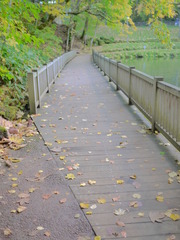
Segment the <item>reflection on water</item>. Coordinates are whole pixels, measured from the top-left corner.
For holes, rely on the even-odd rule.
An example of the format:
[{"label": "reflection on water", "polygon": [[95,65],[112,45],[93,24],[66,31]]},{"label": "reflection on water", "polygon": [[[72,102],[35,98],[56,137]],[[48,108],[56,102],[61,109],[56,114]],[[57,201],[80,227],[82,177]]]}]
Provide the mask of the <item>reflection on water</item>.
[{"label": "reflection on water", "polygon": [[136,68],[137,69],[143,72],[152,76],[163,76],[165,81],[174,85],[180,87],[180,59],[165,59],[161,58],[155,59],[146,59],[140,58],[142,59],[132,59],[122,60],[122,64],[123,63],[130,66],[135,66]]}]

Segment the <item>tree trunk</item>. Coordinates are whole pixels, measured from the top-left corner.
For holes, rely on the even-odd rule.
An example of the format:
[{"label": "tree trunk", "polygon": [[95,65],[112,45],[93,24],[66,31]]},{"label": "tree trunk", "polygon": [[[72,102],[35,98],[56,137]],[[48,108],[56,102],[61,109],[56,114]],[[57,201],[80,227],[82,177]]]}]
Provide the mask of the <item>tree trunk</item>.
[{"label": "tree trunk", "polygon": [[81,37],[81,38],[83,41],[84,43],[85,41],[85,39],[88,28],[89,19],[87,16],[86,18],[83,31]]}]

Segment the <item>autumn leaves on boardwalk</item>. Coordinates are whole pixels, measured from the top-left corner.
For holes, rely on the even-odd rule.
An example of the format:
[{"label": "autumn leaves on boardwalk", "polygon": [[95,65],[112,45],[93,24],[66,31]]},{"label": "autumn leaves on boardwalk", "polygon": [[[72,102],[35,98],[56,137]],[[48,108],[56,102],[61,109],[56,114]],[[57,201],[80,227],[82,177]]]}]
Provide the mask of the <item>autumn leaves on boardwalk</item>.
[{"label": "autumn leaves on boardwalk", "polygon": [[[30,203],[21,205],[28,208],[15,216],[17,221],[25,214],[33,219],[32,224],[28,226],[32,239],[41,239],[82,240],[108,240],[125,238],[131,240],[165,240],[180,239],[180,202],[179,153],[174,150],[173,155],[170,150],[171,146],[149,131],[135,108],[131,108],[122,97],[91,62],[89,55],[80,55],[67,65],[53,87],[51,93],[46,96],[42,104],[42,108],[38,110],[38,114],[32,117],[42,137],[42,142],[32,140],[29,150],[32,154],[27,156],[32,165],[28,166],[27,160],[25,166],[30,168],[23,173],[29,188],[36,188],[34,192],[30,194]],[[11,230],[11,224],[6,220],[6,226]],[[33,160],[38,150],[40,156]],[[33,208],[38,213],[33,216]],[[36,171],[32,169],[35,164]],[[21,192],[25,192],[25,186]]]}]

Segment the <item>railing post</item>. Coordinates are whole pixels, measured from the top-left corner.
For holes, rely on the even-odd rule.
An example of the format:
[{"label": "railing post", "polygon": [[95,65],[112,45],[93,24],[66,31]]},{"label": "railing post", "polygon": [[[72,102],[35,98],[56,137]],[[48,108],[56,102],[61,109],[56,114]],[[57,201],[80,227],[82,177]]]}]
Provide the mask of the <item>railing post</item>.
[{"label": "railing post", "polygon": [[27,82],[28,88],[29,100],[30,110],[30,114],[35,114],[37,113],[36,104],[36,73],[34,72],[28,72],[27,75]]},{"label": "railing post", "polygon": [[50,91],[49,78],[49,73],[48,64],[44,64],[46,67],[46,76],[47,82],[48,92],[47,90],[48,94]]},{"label": "railing post", "polygon": [[116,88],[117,92],[119,89],[118,79],[119,77],[118,71],[119,67],[118,69],[118,64],[122,62],[121,61],[117,61],[117,66],[116,73],[116,77],[117,81]]},{"label": "railing post", "polygon": [[136,68],[133,66],[131,67],[129,67],[129,103],[127,104],[132,105],[132,103],[131,99],[132,93],[131,94],[132,90],[132,75],[131,77],[132,73],[132,70]]},{"label": "railing post", "polygon": [[157,85],[158,81],[163,81],[163,77],[154,77],[153,90],[153,94],[152,99],[153,97],[152,106],[152,118],[151,123],[152,127],[151,125],[152,132],[155,132],[155,128],[156,116],[156,109],[157,103],[156,105],[157,95]]},{"label": "railing post", "polygon": [[55,83],[55,61],[53,59],[53,83]]},{"label": "railing post", "polygon": [[109,59],[109,82],[112,82],[110,75],[110,68],[111,70],[110,65],[110,57]]},{"label": "railing post", "polygon": [[180,142],[180,98],[179,96],[178,103],[178,107],[179,105],[178,109],[177,122],[177,126],[178,124],[177,129],[178,129],[177,134],[177,138],[176,136],[177,140],[176,138],[177,142]]}]

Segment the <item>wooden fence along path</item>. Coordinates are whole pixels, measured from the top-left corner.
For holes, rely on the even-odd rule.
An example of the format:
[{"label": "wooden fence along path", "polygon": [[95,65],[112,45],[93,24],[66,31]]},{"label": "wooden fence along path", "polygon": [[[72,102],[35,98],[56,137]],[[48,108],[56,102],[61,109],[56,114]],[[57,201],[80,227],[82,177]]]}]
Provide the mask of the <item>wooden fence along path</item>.
[{"label": "wooden fence along path", "polygon": [[119,89],[125,93],[129,99],[129,104],[135,104],[142,112],[151,122],[153,131],[156,129],[162,133],[173,143],[176,148],[180,150],[180,88],[174,86],[163,81],[163,77],[153,77],[146,74],[137,70],[133,67],[127,66],[121,63],[110,59],[98,53],[93,51],[93,60],[109,79],[115,83],[118,91]]},{"label": "wooden fence along path", "polygon": [[[88,219],[95,233],[105,240],[119,239],[136,240],[161,240],[180,239],[180,202],[179,153],[176,149],[171,152],[172,146],[161,141],[157,135],[147,130],[137,110],[129,106],[120,93],[114,90],[114,84],[109,82],[93,64],[89,55],[79,55],[67,64],[62,72],[61,76],[51,88],[51,93],[44,96],[41,103],[42,107],[37,109],[37,114],[33,118],[56,163],[55,176],[63,175],[74,194],[80,207]],[[115,83],[127,93],[131,92],[130,101],[142,106],[147,115],[152,118],[154,110],[154,101],[151,97],[155,91],[155,85],[148,75],[144,84],[142,73],[122,65],[122,71],[117,67],[117,63],[108,59],[104,59],[94,52],[94,60]],[[174,89],[168,93],[163,92],[170,87],[158,81],[157,97],[160,102],[155,111],[166,102],[174,101],[173,107],[177,108],[178,90]],[[68,195],[60,197],[66,198],[66,202],[56,207],[55,218],[62,207],[71,208]],[[72,215],[76,218],[78,223],[82,221],[81,214],[76,214],[72,208]],[[160,123],[162,116],[156,112],[155,127]],[[146,94],[146,98],[143,102],[143,93],[148,89],[153,92]],[[74,236],[74,239],[90,239],[86,236]],[[176,133],[172,130],[176,137],[179,137],[179,127]],[[61,221],[66,221],[68,226],[68,215]],[[61,181],[57,191],[61,192]],[[163,106],[162,115],[167,112]],[[129,89],[129,81],[134,82]],[[172,100],[164,100],[165,95]],[[175,113],[169,108],[172,113],[178,116],[179,112]],[[172,120],[168,117],[166,125]],[[173,92],[175,96],[169,97]],[[126,75],[126,80],[122,77]]]}]

